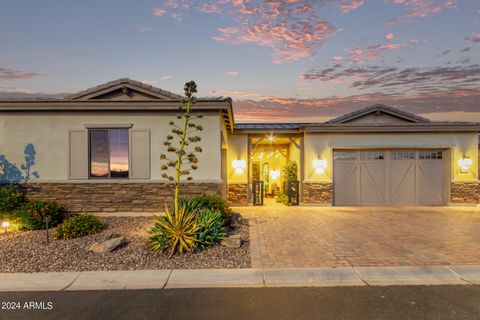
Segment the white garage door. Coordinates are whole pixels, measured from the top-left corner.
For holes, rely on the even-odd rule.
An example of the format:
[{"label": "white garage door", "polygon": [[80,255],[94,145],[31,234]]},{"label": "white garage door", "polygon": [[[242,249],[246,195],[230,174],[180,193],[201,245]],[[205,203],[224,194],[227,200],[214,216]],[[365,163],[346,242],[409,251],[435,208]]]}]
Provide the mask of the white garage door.
[{"label": "white garage door", "polygon": [[446,197],[445,182],[445,160],[446,152],[442,150],[334,150],[334,205],[444,205]]}]

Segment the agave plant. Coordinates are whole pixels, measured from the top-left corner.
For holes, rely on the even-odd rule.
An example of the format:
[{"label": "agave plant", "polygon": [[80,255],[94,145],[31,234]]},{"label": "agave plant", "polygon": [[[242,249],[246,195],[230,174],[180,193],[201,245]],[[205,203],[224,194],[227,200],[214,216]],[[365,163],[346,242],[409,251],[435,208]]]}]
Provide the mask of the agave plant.
[{"label": "agave plant", "polygon": [[225,236],[225,230],[222,221],[222,213],[219,211],[206,208],[202,211],[204,212],[197,213],[197,222],[199,226],[199,230],[197,236],[198,241],[201,248],[205,248],[213,245],[220,242]]},{"label": "agave plant", "polygon": [[189,251],[193,251],[197,245],[197,233],[199,230],[199,226],[196,221],[196,216],[194,212],[187,210],[188,208],[184,206],[179,206],[177,212],[171,213],[167,207],[166,210],[166,216],[161,216],[159,217],[150,231],[150,236],[152,243],[152,249],[167,252],[169,257],[176,253],[183,253]]}]

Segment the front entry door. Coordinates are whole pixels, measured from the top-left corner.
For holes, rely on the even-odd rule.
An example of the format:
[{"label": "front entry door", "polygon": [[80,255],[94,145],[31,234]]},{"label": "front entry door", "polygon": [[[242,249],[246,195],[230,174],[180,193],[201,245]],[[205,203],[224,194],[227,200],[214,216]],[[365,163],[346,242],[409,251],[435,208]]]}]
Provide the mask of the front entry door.
[{"label": "front entry door", "polygon": [[254,180],[253,183],[253,189],[252,187],[253,193],[253,205],[258,206],[262,206],[264,203],[264,181],[262,180]]}]

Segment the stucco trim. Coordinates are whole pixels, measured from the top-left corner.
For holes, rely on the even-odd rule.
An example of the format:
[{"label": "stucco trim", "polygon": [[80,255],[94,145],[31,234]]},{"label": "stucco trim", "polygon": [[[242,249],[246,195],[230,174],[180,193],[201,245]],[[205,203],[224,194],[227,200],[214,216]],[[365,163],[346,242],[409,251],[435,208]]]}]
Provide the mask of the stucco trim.
[{"label": "stucco trim", "polygon": [[109,124],[84,124],[84,127],[87,129],[101,129],[105,128],[108,129],[121,128],[125,128],[129,129],[133,127],[133,123],[113,123]]}]

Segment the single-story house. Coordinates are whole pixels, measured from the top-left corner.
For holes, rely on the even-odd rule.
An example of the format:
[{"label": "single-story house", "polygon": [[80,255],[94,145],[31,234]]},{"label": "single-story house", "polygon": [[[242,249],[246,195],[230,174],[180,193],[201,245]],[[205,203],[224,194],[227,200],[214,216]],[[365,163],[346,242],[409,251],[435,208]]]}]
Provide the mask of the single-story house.
[{"label": "single-story house", "polygon": [[[205,129],[200,133],[203,152],[199,154],[199,169],[192,172],[193,181],[183,181],[183,190],[190,195],[207,194],[221,195],[234,205],[262,204],[263,197],[276,196],[287,185],[282,171],[287,163],[294,160],[298,166],[296,191],[300,204],[334,205],[425,205],[478,204],[480,187],[478,176],[478,143],[479,123],[434,121],[384,105],[373,105],[322,123],[235,123],[231,98],[199,98],[193,110],[205,116],[197,121]],[[14,100],[0,101],[0,183],[13,183],[22,187],[30,198],[53,199],[70,211],[160,211],[171,196],[172,185],[162,178],[160,154],[166,151],[163,142],[171,130],[168,122],[176,120],[176,112],[181,96],[130,79],[120,79],[60,99]]]}]

